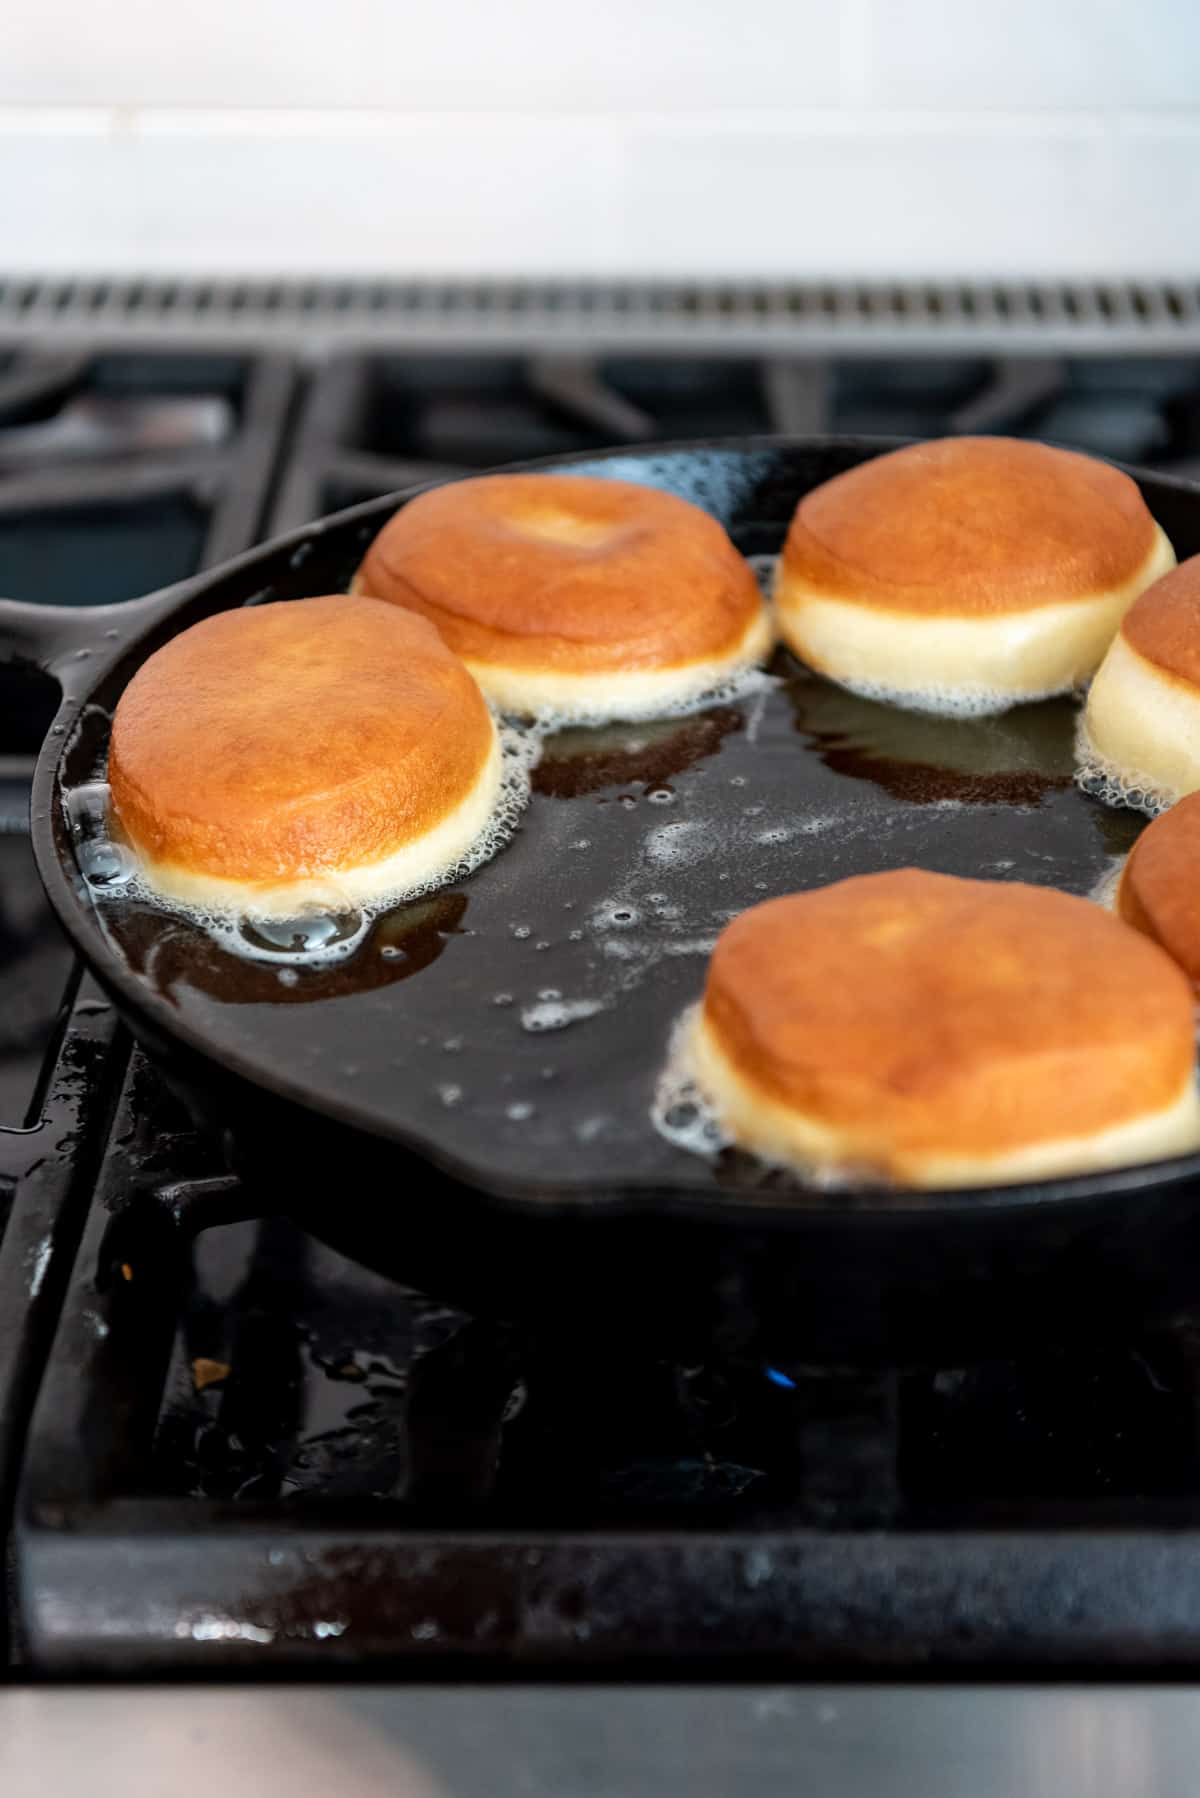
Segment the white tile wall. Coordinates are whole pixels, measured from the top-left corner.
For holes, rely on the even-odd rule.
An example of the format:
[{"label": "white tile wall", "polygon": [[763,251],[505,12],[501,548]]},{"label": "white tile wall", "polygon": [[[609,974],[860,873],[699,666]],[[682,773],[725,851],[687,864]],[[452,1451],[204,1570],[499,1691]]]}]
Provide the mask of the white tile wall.
[{"label": "white tile wall", "polygon": [[[671,268],[722,266],[726,261],[783,274],[794,271],[870,276],[899,269],[939,275],[1058,271],[1084,274],[1114,260],[1106,203],[1112,161],[1106,137],[1090,129],[1049,136],[979,130],[972,120],[924,134],[901,121],[872,125],[860,120],[798,132],[714,128],[686,135],[666,123],[645,137],[640,154],[643,207],[630,219],[627,250],[637,266],[669,251]],[[710,192],[727,182],[741,197],[716,226],[679,202],[691,186]],[[1194,197],[1191,217],[1200,225]]]},{"label": "white tile wall", "polygon": [[886,107],[1035,109],[1042,108],[1190,107],[1200,102],[1200,6],[1193,0],[955,0],[872,0],[871,28],[863,47],[865,93],[872,102]]},{"label": "white tile wall", "polygon": [[584,7],[566,0],[339,0],[112,1],[84,10],[79,0],[0,0],[0,270],[198,272],[786,274],[809,275],[1194,273],[1200,263],[1200,0],[828,0],[609,0]]},{"label": "white tile wall", "polygon": [[360,108],[453,112],[664,110],[836,104],[839,99],[839,7],[820,0],[589,0],[351,0],[102,0],[4,0],[9,20],[0,26],[0,102],[42,105],[109,103],[122,106]]},{"label": "white tile wall", "polygon": [[27,172],[9,191],[8,206],[23,253],[8,264],[51,273],[94,269],[189,273],[428,272],[458,274],[498,271],[552,273],[586,255],[590,267],[613,266],[620,257],[615,212],[619,150],[612,136],[588,121],[556,121],[399,118],[343,124],[320,117],[284,115],[267,126],[255,117],[153,114],[116,133],[0,137],[0,165]]}]

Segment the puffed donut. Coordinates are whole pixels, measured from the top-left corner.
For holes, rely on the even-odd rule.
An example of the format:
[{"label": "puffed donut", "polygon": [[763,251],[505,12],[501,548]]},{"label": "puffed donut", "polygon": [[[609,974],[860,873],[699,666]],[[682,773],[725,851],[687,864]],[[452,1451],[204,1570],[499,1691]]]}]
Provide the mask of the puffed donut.
[{"label": "puffed donut", "polygon": [[774,594],[779,630],[796,655],[814,669],[857,692],[919,711],[982,715],[1078,688],[1094,673],[1132,599],[1175,562],[1170,543],[1149,512],[1134,481],[1113,467],[1078,454],[1030,442],[997,438],[957,438],[905,447],[851,469],[810,492],[798,505],[783,551]]},{"label": "puffed donut", "polygon": [[1128,855],[1117,887],[1116,911],[1123,920],[1160,944],[1200,991],[1200,792],[1178,802],[1143,831]]},{"label": "puffed donut", "polygon": [[1132,1163],[1200,1147],[1192,998],[1187,982],[1162,951],[1091,902],[1039,887],[965,880],[911,869],[852,878],[818,890],[765,902],[733,919],[716,943],[690,1049],[696,1077],[732,1139],[773,1162],[927,1188],[1009,1182]]},{"label": "puffed donut", "polygon": [[352,588],[412,608],[432,620],[499,709],[523,716],[552,713],[576,721],[634,720],[685,707],[764,656],[770,645],[769,619],[756,580],[717,520],[672,494],[622,481],[573,475],[501,474],[457,481],[416,496],[393,517],[372,543]]},{"label": "puffed donut", "polygon": [[1200,557],[1192,557],[1156,583],[1129,609],[1092,685],[1079,733],[1078,752],[1082,775],[1093,787],[1101,782],[1105,798],[1155,812],[1200,787]]},{"label": "puffed donut", "polygon": [[494,721],[474,680],[424,619],[370,599],[335,596],[224,611],[183,631],[146,660],[120,698],[112,728],[108,773],[115,824],[137,855],[146,884],[169,898],[199,907],[287,917],[423,888],[457,865],[487,829],[497,803],[502,760]]}]

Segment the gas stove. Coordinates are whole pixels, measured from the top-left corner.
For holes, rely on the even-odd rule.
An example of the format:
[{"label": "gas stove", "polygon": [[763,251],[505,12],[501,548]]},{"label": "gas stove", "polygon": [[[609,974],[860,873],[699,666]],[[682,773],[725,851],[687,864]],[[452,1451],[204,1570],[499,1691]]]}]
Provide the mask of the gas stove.
[{"label": "gas stove", "polygon": [[[8,1662],[28,1674],[112,1675],[225,1669],[536,1674],[951,1670],[1168,1670],[1200,1661],[1200,1279],[1194,1310],[1133,1341],[1065,1342],[1032,1358],[935,1369],[771,1369],[712,1356],[688,1365],[642,1361],[622,1346],[616,1292],[612,1339],[565,1345],[532,1335],[517,1317],[466,1315],[443,1295],[402,1288],[340,1257],[288,1220],[286,1192],[241,1189],[227,1172],[219,1132],[198,1128],[122,1031],[55,931],[32,866],[25,827],[31,760],[54,707],[51,690],[8,670],[0,694],[0,1482],[10,1532]],[[808,354],[756,340],[718,354],[677,340],[528,349],[510,340],[431,344],[378,336],[353,346],[246,340],[105,338],[101,318],[83,348],[25,329],[0,349],[0,592],[75,608],[132,597],[321,513],[400,487],[541,454],[736,432],[1021,433],[1184,474],[1200,469],[1200,343],[1164,354],[1012,354],[1001,332],[946,353]]]}]

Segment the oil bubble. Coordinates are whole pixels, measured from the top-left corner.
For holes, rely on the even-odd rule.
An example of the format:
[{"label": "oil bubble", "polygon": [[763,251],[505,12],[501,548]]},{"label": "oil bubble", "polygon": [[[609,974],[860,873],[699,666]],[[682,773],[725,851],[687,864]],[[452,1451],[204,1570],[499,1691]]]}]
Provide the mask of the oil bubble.
[{"label": "oil bubble", "polygon": [[626,901],[605,901],[594,910],[591,919],[592,927],[599,930],[630,928],[640,922],[640,915],[634,906]]},{"label": "oil bubble", "polygon": [[80,871],[89,888],[108,891],[127,884],[136,875],[136,863],[128,851],[115,842],[95,841],[79,845],[77,858]]},{"label": "oil bubble", "polygon": [[261,916],[247,916],[239,919],[236,929],[239,942],[256,957],[279,957],[309,959],[315,956],[337,958],[351,952],[362,939],[367,927],[366,916],[356,908],[335,913],[312,913],[289,919]]},{"label": "oil bubble", "polygon": [[536,1004],[525,1007],[520,1014],[521,1028],[532,1034],[552,1032],[562,1030],[575,1023],[594,1016],[606,1009],[605,1001],[589,998],[566,1000],[556,993],[554,997],[541,996]]},{"label": "oil bubble", "polygon": [[[884,682],[843,679],[837,682],[849,692],[861,698],[910,712],[957,719],[986,718],[1008,711],[1013,706],[1013,696],[1000,689],[985,687],[977,684],[945,685],[934,683],[919,689],[896,688]],[[1021,704],[1043,701],[1070,691],[1071,687],[1055,686],[1043,691],[1022,694]]]},{"label": "oil bubble", "polygon": [[[667,702],[660,691],[650,696],[638,696],[628,689],[624,700],[584,698],[572,704],[543,708],[522,725],[527,733],[541,740],[565,728],[623,722],[630,723],[681,717],[758,694],[778,684],[751,658],[731,662],[723,672],[715,672],[710,668],[677,686],[675,697]],[[765,645],[759,652],[760,658],[767,653]]]},{"label": "oil bubble", "polygon": [[651,1108],[651,1120],[658,1133],[673,1146],[710,1160],[731,1142],[714,1109],[695,1079],[691,1046],[699,1009],[693,1005],[679,1019],[672,1033],[665,1063],[659,1078]]},{"label": "oil bubble", "polygon": [[111,793],[108,784],[102,781],[93,781],[73,789],[66,794],[64,802],[68,823],[73,835],[81,839],[107,833]]},{"label": "oil bubble", "polygon": [[1086,728],[1085,719],[1081,718],[1078,726],[1075,749],[1076,761],[1076,782],[1084,792],[1110,806],[1136,809],[1153,816],[1169,808],[1179,796],[1174,792],[1156,787],[1142,779],[1128,775],[1096,751]]},{"label": "oil bubble", "polygon": [[680,821],[661,826],[649,833],[644,842],[644,856],[654,868],[666,868],[687,865],[705,854],[705,836],[698,821]]},{"label": "oil bubble", "polygon": [[109,819],[110,811],[110,789],[105,782],[92,782],[72,790],[65,797],[65,807],[69,829],[74,841],[77,865],[86,884],[92,892],[104,893],[127,886],[137,874],[137,863],[131,852],[111,835]]}]

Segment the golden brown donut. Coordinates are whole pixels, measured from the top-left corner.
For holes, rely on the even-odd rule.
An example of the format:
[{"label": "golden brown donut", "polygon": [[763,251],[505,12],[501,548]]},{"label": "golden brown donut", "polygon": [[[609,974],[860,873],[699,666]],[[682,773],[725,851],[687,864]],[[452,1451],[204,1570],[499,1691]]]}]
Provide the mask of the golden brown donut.
[{"label": "golden brown donut", "polygon": [[1161,945],[1199,990],[1200,988],[1200,792],[1182,800],[1146,828],[1132,848],[1123,869],[1117,891],[1116,907],[1119,917]]},{"label": "golden brown donut", "polygon": [[1079,755],[1085,771],[1110,783],[1105,796],[1156,811],[1200,787],[1200,557],[1192,557],[1158,581],[1130,607],[1092,685],[1080,731]]},{"label": "golden brown donut", "polygon": [[474,680],[424,619],[370,599],[335,596],[224,611],[183,631],[149,658],[126,688],[114,716],[109,758],[112,807],[120,831],[138,855],[147,884],[169,897],[194,905],[285,916],[417,889],[454,866],[485,829],[497,803],[501,761],[495,725]]},{"label": "golden brown donut", "polygon": [[1161,950],[1088,901],[1039,887],[965,880],[909,869],[852,878],[818,890],[768,901],[734,918],[716,943],[691,1047],[697,1077],[733,1139],[772,1160],[926,1187],[1004,1182],[1136,1162],[1200,1145],[1192,998],[1187,982]]},{"label": "golden brown donut", "polygon": [[586,476],[523,474],[486,476],[454,482],[419,495],[396,513],[371,544],[353,587],[428,616],[500,709],[525,716],[552,713],[583,721],[643,718],[688,704],[765,655],[770,643],[768,615],[753,574],[715,518],[674,495],[622,481]]},{"label": "golden brown donut", "polygon": [[780,632],[801,661],[852,689],[920,711],[984,714],[1079,687],[1094,673],[1130,601],[1175,561],[1172,548],[1128,475],[1085,456],[1018,439],[964,437],[914,445],[878,457],[827,482],[801,499],[789,531],[776,580],[775,602]]}]

